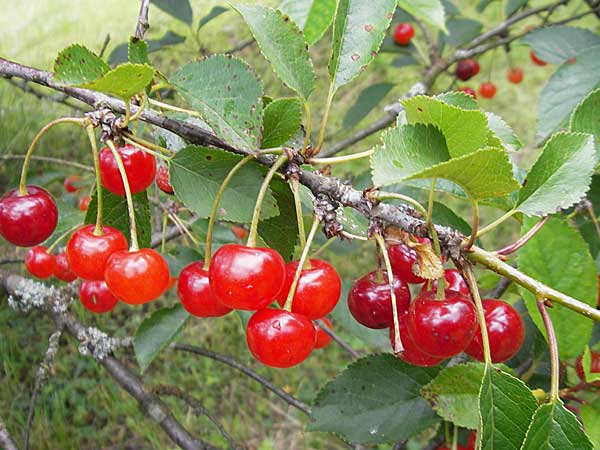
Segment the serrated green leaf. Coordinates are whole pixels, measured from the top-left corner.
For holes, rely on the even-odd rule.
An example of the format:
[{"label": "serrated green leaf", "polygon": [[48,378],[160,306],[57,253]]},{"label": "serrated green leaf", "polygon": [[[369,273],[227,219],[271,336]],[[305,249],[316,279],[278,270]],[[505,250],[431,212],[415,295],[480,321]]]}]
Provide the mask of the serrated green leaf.
[{"label": "serrated green leaf", "polygon": [[[170,162],[170,181],[177,197],[189,208],[200,217],[205,218],[210,216],[213,202],[217,192],[224,179],[235,164],[241,160],[242,156],[216,149],[191,145],[179,150]],[[249,162],[237,172],[225,190],[220,203],[220,219],[248,224],[251,220],[258,193],[264,177],[262,168],[256,162]],[[274,197],[269,190],[265,197],[260,215],[263,220],[277,215],[279,211]]]},{"label": "serrated green leaf", "polygon": [[536,400],[528,387],[521,380],[490,366],[484,373],[479,396],[480,430],[481,450],[492,450],[496,449],[509,450],[519,450],[524,439],[529,425],[537,406]]},{"label": "serrated green leaf", "polygon": [[545,27],[530,32],[521,39],[522,43],[530,46],[539,58],[549,63],[559,65],[573,57],[577,57],[578,53],[588,48],[600,45],[600,36],[587,29],[578,28],[562,25],[557,26]]},{"label": "serrated green leaf", "polygon": [[343,126],[346,129],[350,129],[354,127],[372,111],[386,96],[395,85],[391,83],[380,83],[369,86],[360,92],[354,103],[347,111],[344,117]]},{"label": "serrated green leaf", "polygon": [[313,421],[307,426],[310,431],[326,431],[336,433],[353,442],[366,443],[383,443],[404,440],[431,426],[439,420],[427,403],[419,394],[420,389],[437,375],[439,368],[422,368],[409,365],[389,354],[382,354],[363,358],[353,363],[333,380],[323,387],[316,397],[312,415]]},{"label": "serrated green leaf", "polygon": [[[579,232],[558,218],[551,218],[537,234],[518,252],[518,266],[521,271],[547,285],[592,306],[597,303],[598,291],[598,282],[595,262],[591,257],[587,246]],[[567,308],[557,306],[548,309],[557,336],[559,351],[561,359],[575,358],[582,353],[591,336],[593,322]],[[524,289],[520,290],[530,315],[537,327],[545,336],[545,328],[536,305],[535,296]],[[533,218],[525,218],[520,234],[525,234],[538,220]]]},{"label": "serrated green leaf", "polygon": [[579,103],[573,112],[570,119],[570,131],[577,132],[589,133],[595,136],[596,148],[597,152],[600,152],[600,117],[598,113],[600,101],[600,88],[593,91]]},{"label": "serrated green leaf", "polygon": [[53,80],[57,83],[65,85],[78,85],[95,80],[110,71],[110,67],[99,57],[85,47],[79,44],[74,44],[60,51],[55,61]]},{"label": "serrated green leaf", "polygon": [[554,135],[548,140],[539,157],[529,172],[525,183],[519,194],[517,205],[519,211],[527,215],[543,216],[571,206],[579,201],[589,189],[593,172],[597,162],[593,137],[589,134],[562,132]]},{"label": "serrated green leaf", "polygon": [[542,404],[537,410],[530,425],[526,438],[520,450],[552,450],[565,449],[592,450],[593,447],[589,439],[584,432],[581,425],[573,413],[565,408],[560,399],[555,403]]},{"label": "serrated green leaf", "polygon": [[244,61],[228,56],[216,55],[199,62],[193,62],[184,66],[172,77],[171,82],[177,89],[178,93],[195,109],[218,136],[232,146],[254,151],[258,148],[261,132],[263,109],[262,102],[263,90],[256,75]]},{"label": "serrated green leaf", "polygon": [[505,14],[507,17],[510,16],[519,9],[527,4],[529,0],[508,0],[505,7]]},{"label": "serrated green leaf", "polygon": [[416,18],[420,19],[446,33],[448,32],[445,23],[445,13],[443,3],[439,0],[398,0],[398,6]]},{"label": "serrated green leaf", "polygon": [[[158,39],[150,39],[146,41],[148,54],[159,50],[165,47],[178,44],[184,42],[186,38],[172,31],[167,31],[164,36]],[[108,60],[111,65],[123,62],[128,60],[128,43],[123,43],[114,48],[109,56]]]},{"label": "serrated green leaf", "polygon": [[378,52],[392,18],[396,5],[396,0],[380,0],[376,2],[366,2],[362,0],[339,0],[336,11],[333,35],[333,48],[329,64],[329,72],[333,91],[350,82],[368,66]]},{"label": "serrated green leaf", "polygon": [[435,98],[436,98],[446,103],[463,109],[470,110],[478,110],[479,108],[476,100],[471,96],[461,91],[451,91],[436,95]]},{"label": "serrated green leaf", "polygon": [[586,432],[592,443],[595,450],[600,450],[600,401],[596,400],[595,402],[586,404],[581,407],[580,413]]},{"label": "serrated green leaf", "polygon": [[331,25],[335,14],[336,4],[336,0],[283,0],[278,8],[283,12],[292,18],[303,32],[309,46],[315,44],[324,34]]},{"label": "serrated green leaf", "polygon": [[176,305],[170,308],[164,308],[154,312],[151,316],[143,321],[137,330],[133,341],[133,345],[137,362],[143,374],[161,350],[165,348],[177,335],[181,330],[190,316],[184,308],[180,305]]},{"label": "serrated green leaf", "polygon": [[106,73],[96,80],[84,83],[77,84],[77,86],[119,97],[125,100],[129,99],[136,94],[144,90],[151,82],[154,74],[153,68],[145,64],[136,64],[126,63]]},{"label": "serrated green leaf", "polygon": [[128,48],[128,62],[136,64],[146,64],[150,65],[148,57],[148,48],[147,44],[144,40],[140,40],[132,36],[129,41]]},{"label": "serrated green leaf", "polygon": [[273,69],[282,82],[300,95],[303,99],[307,100],[315,87],[315,75],[306,42],[300,30],[294,21],[285,16],[279,11],[271,8],[258,5],[237,5],[236,9],[242,16],[248,25],[264,56],[270,62]]},{"label": "serrated green leaf", "polygon": [[151,3],[155,5],[166,13],[180,20],[189,25],[191,25],[193,20],[193,12],[189,0],[151,0]]},{"label": "serrated green leaf", "polygon": [[521,148],[522,144],[519,138],[508,124],[499,116],[490,112],[485,112],[488,122],[488,126],[504,147],[511,151],[515,151]]},{"label": "serrated green leaf", "polygon": [[221,6],[215,6],[199,21],[198,25],[197,30],[199,30],[208,23],[227,11],[229,11],[230,10]]},{"label": "serrated green leaf", "polygon": [[302,126],[302,104],[299,98],[285,98],[275,100],[268,104],[264,110],[263,129],[261,148],[273,148],[281,146],[287,142]]}]

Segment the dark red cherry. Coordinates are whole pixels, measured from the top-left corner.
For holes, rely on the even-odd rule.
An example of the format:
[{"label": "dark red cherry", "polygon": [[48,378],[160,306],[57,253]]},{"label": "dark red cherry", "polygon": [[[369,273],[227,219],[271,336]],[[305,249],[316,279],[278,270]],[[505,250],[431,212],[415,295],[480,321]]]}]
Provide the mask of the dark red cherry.
[{"label": "dark red cherry", "polygon": [[[408,333],[406,324],[407,312],[405,312],[400,318],[400,336],[404,351],[395,353],[395,356],[412,365],[423,367],[432,367],[440,364],[445,358],[434,357],[422,352]],[[390,342],[394,352],[395,340],[395,328],[393,325],[390,329]]]},{"label": "dark red cherry", "polygon": [[539,66],[546,66],[547,64],[548,63],[544,61],[537,57],[535,53],[534,53],[532,49],[530,52],[530,57],[533,63]]},{"label": "dark red cherry", "polygon": [[[316,338],[315,349],[321,349],[327,346],[331,342],[332,338],[321,326],[315,323],[314,325],[316,333]],[[321,320],[328,329],[333,330],[333,326],[330,320],[323,318]]]},{"label": "dark red cherry", "polygon": [[[388,328],[394,325],[392,303],[388,281],[387,272],[383,271],[379,272],[373,271],[364,276],[355,282],[348,294],[348,306],[351,313],[356,320],[363,325],[369,328],[378,329]],[[410,292],[406,284],[399,277],[394,276],[393,281],[394,290],[396,298],[397,310],[400,315],[408,310],[410,302]]]},{"label": "dark red cherry", "polygon": [[[466,296],[470,296],[470,292],[468,287],[464,279],[458,270],[454,269],[446,269],[444,272],[444,278],[446,282],[445,289],[455,291],[460,293]],[[431,290],[437,290],[437,280],[432,281],[432,286]],[[426,290],[427,286],[428,285],[424,285],[422,290]]]},{"label": "dark red cherry", "polygon": [[64,183],[64,187],[67,192],[72,193],[73,193],[81,189],[80,183],[81,177],[76,175],[72,175],[65,178]]},{"label": "dark red cherry", "polygon": [[170,280],[169,268],[165,260],[158,252],[148,248],[135,251],[124,250],[115,252],[109,257],[104,274],[106,283],[111,292],[125,303],[132,304],[140,304],[149,302],[159,297],[167,290]]},{"label": "dark red cherry", "polygon": [[476,331],[478,325],[474,306],[470,298],[457,292],[446,290],[445,299],[439,300],[435,298],[437,292],[433,291],[421,292],[417,298],[410,305],[407,320],[407,330],[415,343],[424,353],[441,358],[447,358],[455,355],[464,350],[471,341]]},{"label": "dark red cherry", "polygon": [[87,225],[77,230],[71,237],[66,248],[67,257],[72,270],[81,278],[89,280],[104,280],[104,273],[107,261],[112,254],[118,251],[126,250],[128,246],[126,238],[119,230],[107,226],[103,226],[103,235],[94,235],[95,225]]},{"label": "dark red cherry", "polygon": [[[151,185],[154,180],[156,172],[156,161],[154,156],[143,151],[132,145],[129,144],[122,147],[118,147],[117,150],[123,162],[132,194],[143,191]],[[125,195],[124,187],[117,163],[112,152],[108,147],[104,147],[99,153],[99,160],[102,185],[108,190],[114,194],[119,195]]]},{"label": "dark red cherry", "polygon": [[[417,260],[417,255],[416,251],[405,244],[389,245],[388,251],[393,273],[402,280],[408,283],[417,284],[424,283],[426,280],[414,274],[412,269]],[[418,242],[428,242],[428,240],[426,239],[417,238]]]},{"label": "dark red cherry", "polygon": [[84,196],[82,196],[79,200],[78,207],[80,211],[85,212],[88,210],[90,202],[91,202],[91,197],[88,195]]},{"label": "dark red cherry", "polygon": [[397,45],[405,46],[409,44],[415,33],[414,29],[412,25],[408,23],[399,23],[394,30],[394,40]]},{"label": "dark red cherry", "polygon": [[463,86],[458,88],[459,91],[463,92],[468,95],[472,97],[473,99],[477,99],[477,96],[476,91],[471,88],[466,86]]},{"label": "dark red cherry", "polygon": [[479,93],[482,97],[490,99],[494,97],[497,89],[494,83],[490,82],[482,82],[479,88]]},{"label": "dark red cherry", "polygon": [[75,280],[77,276],[73,271],[70,266],[65,252],[62,252],[56,255],[56,264],[54,273],[55,277],[62,281],[67,282],[71,282]]},{"label": "dark red cherry", "polygon": [[221,247],[214,255],[211,262],[209,272],[210,285],[214,293],[223,305],[236,309],[249,310],[258,310],[264,308],[275,300],[282,288],[285,278],[285,263],[280,254],[274,250],[267,248],[253,248],[235,244],[228,244]]},{"label": "dark red cherry", "polygon": [[30,247],[41,243],[51,236],[55,229],[58,219],[58,211],[54,200],[50,194],[43,188],[31,185],[26,188],[28,194],[20,195],[18,189],[11,190],[0,199],[0,235],[15,246]]},{"label": "dark red cherry", "polygon": [[463,81],[466,81],[473,77],[479,73],[480,67],[477,61],[472,59],[466,59],[458,62],[455,73],[456,77]]},{"label": "dark red cherry", "polygon": [[[591,360],[590,373],[600,373],[600,353],[593,350],[590,351],[591,356]],[[576,371],[579,377],[583,381],[585,381],[585,372],[583,366],[583,354],[577,358],[576,363]],[[600,381],[596,381],[591,384],[600,387]]]},{"label": "dark red cherry", "polygon": [[309,356],[315,346],[316,336],[314,325],[309,319],[301,315],[278,309],[263,309],[253,314],[248,322],[246,335],[248,347],[256,359],[268,366],[280,368],[287,368],[299,364]]},{"label": "dark red cherry", "polygon": [[510,82],[516,84],[520,84],[523,79],[523,71],[521,68],[517,67],[511,67],[507,73],[507,77]]},{"label": "dark red cherry", "polygon": [[[318,319],[323,317],[334,309],[340,297],[341,291],[341,281],[337,272],[331,265],[324,261],[316,259],[310,259],[310,268],[303,269],[294,295],[292,306],[292,312],[304,315],[310,319]],[[292,284],[299,261],[292,261],[286,265],[286,280],[277,300],[280,306],[284,307],[287,296]]]},{"label": "dark red cherry", "polygon": [[167,166],[162,165],[157,169],[156,180],[157,184],[160,190],[170,195],[174,193],[174,190],[169,181],[169,170]]},{"label": "dark red cherry", "polygon": [[54,274],[56,266],[56,259],[54,255],[48,252],[46,247],[42,246],[35,246],[28,250],[25,256],[25,265],[29,273],[37,278],[44,279],[48,278]]},{"label": "dark red cherry", "polygon": [[184,268],[180,273],[177,287],[178,295],[182,304],[187,311],[191,314],[198,317],[216,317],[223,316],[229,313],[233,309],[223,306],[212,292],[209,281],[209,275],[208,271],[204,269],[202,262],[193,262]]},{"label": "dark red cherry", "polygon": [[87,280],[82,282],[79,289],[79,297],[82,304],[85,308],[95,313],[105,313],[113,310],[119,301],[108,288],[104,281]]},{"label": "dark red cherry", "polygon": [[[485,299],[482,300],[490,347],[491,356],[493,363],[498,363],[506,361],[516,355],[520,349],[525,339],[525,328],[522,320],[518,312],[510,305],[505,302],[494,299]],[[470,356],[481,361],[484,361],[481,333],[478,325],[475,335],[465,351]]]}]

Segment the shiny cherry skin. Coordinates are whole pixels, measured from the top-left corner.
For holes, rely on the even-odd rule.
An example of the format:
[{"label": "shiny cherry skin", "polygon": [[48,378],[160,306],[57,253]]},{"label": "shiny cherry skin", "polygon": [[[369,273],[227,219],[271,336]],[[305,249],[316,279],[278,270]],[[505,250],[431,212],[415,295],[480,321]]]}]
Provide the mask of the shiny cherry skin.
[{"label": "shiny cherry skin", "polygon": [[67,282],[71,282],[77,279],[77,274],[74,273],[70,266],[65,252],[61,252],[56,255],[56,265],[54,274],[56,278],[62,281]]},{"label": "shiny cherry skin", "polygon": [[[600,353],[590,349],[591,358],[591,362],[590,373],[600,373]],[[582,381],[585,381],[585,374],[583,366],[583,354],[577,358],[576,363],[576,370],[577,374]],[[596,386],[600,387],[600,381],[596,381],[592,383],[595,387]]]},{"label": "shiny cherry skin", "polygon": [[401,23],[396,26],[393,33],[394,40],[397,45],[405,46],[409,44],[415,33],[414,29],[412,25],[408,23]]},{"label": "shiny cherry skin", "polygon": [[56,266],[56,259],[54,255],[48,252],[46,247],[42,246],[35,246],[28,250],[25,256],[25,265],[29,273],[37,278],[44,279],[48,278],[54,274]]},{"label": "shiny cherry skin", "polygon": [[[301,314],[313,320],[322,318],[334,309],[340,297],[341,291],[341,281],[337,272],[331,265],[324,261],[316,259],[310,259],[310,266],[312,267],[303,269],[292,302],[292,312]],[[284,306],[298,266],[299,261],[292,261],[286,265],[286,280],[277,300],[280,306]]]},{"label": "shiny cherry skin", "polygon": [[[414,274],[412,269],[417,260],[417,255],[416,251],[405,244],[395,244],[389,246],[388,253],[393,273],[402,280],[407,283],[416,284],[423,284],[426,280]],[[423,242],[428,242],[428,240],[419,238],[418,241]]]},{"label": "shiny cherry skin", "polygon": [[[156,162],[155,157],[129,144],[122,147],[118,147],[117,150],[123,162],[132,194],[138,193],[143,191],[151,185],[155,178],[156,172]],[[99,158],[101,178],[102,185],[108,190],[114,194],[119,195],[125,195],[124,187],[116,161],[111,151],[108,147],[104,147],[99,153]]]},{"label": "shiny cherry skin", "polygon": [[470,96],[474,99],[477,99],[477,95],[475,90],[467,86],[461,86],[463,87],[459,87],[458,90]]},{"label": "shiny cherry skin", "polygon": [[[482,301],[484,312],[490,347],[492,362],[497,363],[503,362],[508,360],[517,354],[523,344],[525,337],[525,328],[519,313],[510,305],[500,300],[494,299],[483,299]],[[480,361],[484,360],[481,332],[478,325],[475,335],[465,351],[470,356]]]},{"label": "shiny cherry skin", "polygon": [[[466,296],[470,296],[470,292],[468,287],[464,279],[458,270],[454,269],[446,269],[444,272],[444,278],[446,283],[445,288],[446,289],[458,292]],[[432,285],[431,290],[437,290],[437,280],[434,280],[431,285]],[[427,289],[427,285],[423,285],[422,291]]]},{"label": "shiny cherry skin", "polygon": [[[326,332],[325,332],[321,326],[315,323],[314,325],[316,334],[316,338],[315,349],[321,349],[326,347],[330,343],[332,339],[330,335]],[[330,320],[325,318],[321,319],[324,324],[328,329],[333,330],[333,326]]]},{"label": "shiny cherry skin", "polygon": [[204,270],[202,262],[193,262],[184,268],[181,272],[179,276],[177,288],[178,295],[183,306],[189,313],[197,317],[219,317],[228,314],[233,309],[223,306],[213,293],[210,286],[208,270]]},{"label": "shiny cherry skin", "polygon": [[532,49],[530,52],[530,58],[532,62],[536,65],[541,66],[546,66],[547,64],[548,63],[544,61],[537,57],[535,53],[534,53]]},{"label": "shiny cherry skin", "polygon": [[497,89],[494,83],[490,82],[483,82],[479,87],[479,94],[483,97],[489,99],[493,98],[495,96]]},{"label": "shiny cherry skin", "polygon": [[517,84],[521,83],[523,79],[523,71],[521,68],[517,67],[513,67],[508,70],[507,76],[508,80],[512,83]]},{"label": "shiny cherry skin", "polygon": [[106,265],[104,276],[107,286],[113,294],[124,302],[130,304],[143,304],[158,298],[167,290],[170,280],[169,268],[163,257],[154,250],[145,248],[135,251],[124,250],[115,252],[110,256]]},{"label": "shiny cherry skin", "polygon": [[87,280],[104,280],[104,273],[107,262],[110,256],[115,252],[126,250],[128,246],[125,236],[117,229],[107,226],[103,226],[103,235],[94,235],[95,225],[88,225],[79,229],[73,234],[68,243],[66,249],[67,257],[72,270],[80,277]]},{"label": "shiny cherry skin", "polygon": [[[388,328],[394,325],[393,316],[393,311],[388,279],[386,271],[372,271],[355,282],[348,294],[348,307],[353,317],[360,323],[368,328],[379,329]],[[396,276],[393,276],[393,283],[398,314],[401,314],[407,311],[410,303],[410,292],[405,282]]]},{"label": "shiny cherry skin", "polygon": [[[407,312],[400,317],[400,336],[404,351],[395,353],[395,356],[412,365],[423,367],[432,367],[440,364],[445,358],[434,357],[422,352],[408,333],[406,324]],[[394,326],[390,326],[390,343],[394,352],[395,340],[395,330]]]},{"label": "shiny cherry skin", "polygon": [[472,59],[466,59],[458,62],[455,73],[456,77],[463,81],[466,81],[473,77],[479,73],[480,67],[477,61]]},{"label": "shiny cherry skin", "polygon": [[78,205],[79,210],[83,212],[85,212],[89,209],[89,205],[91,201],[91,197],[87,195],[86,196],[82,196],[79,200]]},{"label": "shiny cherry skin", "polygon": [[21,196],[18,189],[11,190],[0,199],[0,235],[14,245],[24,247],[31,247],[41,243],[51,236],[55,229],[58,219],[58,210],[52,196],[44,189],[37,186],[31,185],[26,187],[27,194]]},{"label": "shiny cherry skin", "polygon": [[72,175],[65,178],[64,183],[64,187],[67,192],[72,193],[73,193],[77,191],[82,188],[79,184],[81,177],[76,175]]},{"label": "shiny cherry skin", "polygon": [[409,334],[417,346],[427,354],[441,358],[446,358],[456,355],[465,349],[471,341],[476,331],[478,325],[474,305],[470,298],[457,292],[446,290],[444,300],[436,300],[436,291],[429,291],[421,292],[417,298],[410,305],[407,320],[407,327]]},{"label": "shiny cherry skin", "polygon": [[287,368],[299,364],[309,356],[314,348],[316,341],[316,335],[313,323],[307,318],[299,314],[277,309],[262,309],[253,314],[248,322],[246,338],[249,349],[256,359],[268,366],[279,368]]},{"label": "shiny cherry skin", "polygon": [[467,444],[466,450],[475,450],[476,440],[477,436],[477,432],[476,431],[472,431],[469,436]]},{"label": "shiny cherry skin", "polygon": [[83,306],[90,311],[96,313],[105,313],[113,310],[119,301],[117,297],[113,295],[104,281],[87,280],[82,282],[79,288],[79,297]]},{"label": "shiny cherry skin", "polygon": [[267,248],[253,248],[235,244],[228,244],[221,247],[214,255],[211,262],[209,272],[210,285],[214,293],[223,305],[231,308],[245,310],[256,310],[263,309],[275,300],[282,288],[285,280],[285,264],[283,259],[277,251]]},{"label": "shiny cherry skin", "polygon": [[161,164],[157,170],[156,179],[157,185],[160,190],[170,195],[174,194],[174,190],[169,181],[169,170],[167,166]]}]

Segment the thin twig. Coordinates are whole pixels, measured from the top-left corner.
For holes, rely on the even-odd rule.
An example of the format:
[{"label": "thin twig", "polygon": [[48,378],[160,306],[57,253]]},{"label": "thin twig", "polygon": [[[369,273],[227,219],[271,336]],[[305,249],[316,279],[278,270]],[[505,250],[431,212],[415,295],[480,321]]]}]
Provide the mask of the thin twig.
[{"label": "thin twig", "polygon": [[148,13],[150,0],[141,0],[140,10],[138,17],[137,24],[134,36],[136,40],[143,40],[144,36],[150,25],[149,24]]},{"label": "thin twig", "polygon": [[316,320],[317,325],[326,333],[343,349],[347,352],[355,359],[360,358],[361,354],[355,350],[344,340],[338,335],[321,320]]},{"label": "thin twig", "polygon": [[511,282],[508,278],[502,276],[496,285],[493,289],[489,291],[488,296],[488,297],[498,299],[503,295],[508,288],[510,286]]},{"label": "thin twig", "polygon": [[515,252],[521,248],[529,242],[543,227],[547,223],[551,216],[545,216],[538,221],[526,234],[513,243],[497,251],[496,254],[505,256],[509,255]]}]

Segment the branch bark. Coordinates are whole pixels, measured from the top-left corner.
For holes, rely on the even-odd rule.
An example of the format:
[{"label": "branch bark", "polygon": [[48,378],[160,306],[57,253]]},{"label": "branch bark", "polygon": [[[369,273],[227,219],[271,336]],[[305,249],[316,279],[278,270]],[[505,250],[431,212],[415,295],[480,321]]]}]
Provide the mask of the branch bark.
[{"label": "branch bark", "polygon": [[138,17],[137,24],[134,36],[136,40],[143,40],[146,32],[150,26],[149,23],[148,13],[149,11],[149,4],[150,0],[141,0],[140,10]]}]

